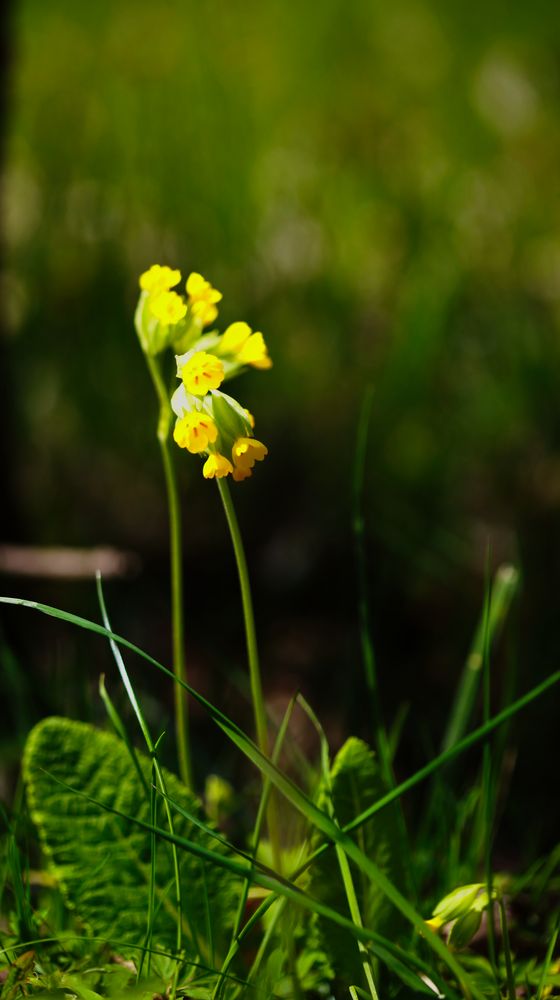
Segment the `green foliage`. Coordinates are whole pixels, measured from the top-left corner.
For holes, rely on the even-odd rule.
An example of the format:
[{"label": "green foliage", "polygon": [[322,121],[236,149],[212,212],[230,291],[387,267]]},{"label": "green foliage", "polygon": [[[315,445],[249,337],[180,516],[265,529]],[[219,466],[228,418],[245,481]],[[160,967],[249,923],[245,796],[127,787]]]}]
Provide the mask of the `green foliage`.
[{"label": "green foliage", "polygon": [[[330,788],[323,791],[323,807],[330,803],[337,822],[342,828],[383,795],[386,790],[373,752],[364,741],[351,736],[345,743],[335,758],[330,774]],[[352,832],[352,837],[364,853],[398,886],[402,885],[403,875],[395,845],[399,843],[395,806],[390,806]],[[389,936],[395,931],[396,917],[394,909],[374,883],[350,865],[363,924],[378,933]],[[355,941],[350,934],[324,921],[320,921],[321,935],[338,977],[349,984],[360,984],[363,978],[362,961]],[[332,852],[321,856],[312,868],[310,892],[317,898],[342,913],[348,914],[348,904],[342,878]]]},{"label": "green foliage", "polygon": [[[150,822],[150,802],[124,744],[114,736],[79,722],[51,717],[35,727],[28,738],[24,758],[24,772],[32,818],[36,824],[47,859],[69,906],[76,910],[84,925],[102,938],[138,947],[146,938],[150,891],[151,837],[131,820]],[[180,857],[181,882],[183,887],[183,924],[189,953],[208,957],[209,944],[220,947],[233,918],[235,902],[234,883],[229,873],[184,853]],[[155,842],[155,907],[152,938],[154,947],[173,948],[176,942],[177,912],[170,845],[159,838]],[[164,774],[168,795],[186,810],[203,820],[200,804],[171,773]],[[174,818],[175,833],[217,851],[219,847],[214,839],[178,813]],[[143,755],[137,755],[148,790],[151,782],[151,761]],[[130,820],[118,817],[93,803],[91,799],[125,814]],[[158,802],[159,824],[165,826],[163,805]]]}]

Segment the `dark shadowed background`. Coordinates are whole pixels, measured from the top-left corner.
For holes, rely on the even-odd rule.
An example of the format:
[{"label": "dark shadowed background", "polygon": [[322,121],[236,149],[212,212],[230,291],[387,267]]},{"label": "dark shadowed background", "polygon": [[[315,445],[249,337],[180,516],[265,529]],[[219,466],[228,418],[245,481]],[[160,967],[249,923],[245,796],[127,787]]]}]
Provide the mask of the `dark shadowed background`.
[{"label": "dark shadowed background", "polygon": [[[299,686],[321,714],[336,746],[349,730],[368,734],[360,656],[352,531],[352,472],[359,409],[367,386],[374,386],[364,497],[373,623],[383,696],[389,722],[403,701],[409,704],[397,769],[404,776],[435,751],[483,600],[487,547],[494,565],[513,560],[522,567],[523,591],[495,660],[495,708],[507,687],[525,690],[558,666],[560,502],[560,21],[555,5],[399,0],[380,6],[364,0],[198,2],[18,0],[9,16],[3,154],[1,304],[2,544],[86,547],[108,545],[133,554],[134,572],[106,584],[114,628],[159,657],[168,658],[167,516],[155,434],[156,404],[132,323],[139,273],[155,261],[202,272],[224,293],[220,322],[244,319],[265,334],[275,365],[269,373],[246,373],[234,388],[253,413],[271,455],[251,480],[234,488],[252,572],[267,695],[276,711]],[[180,453],[184,506],[188,652],[192,682],[247,726],[243,632],[233,559],[215,484],[202,481],[198,460]],[[17,760],[29,725],[50,711],[102,721],[97,685],[100,671],[126,711],[105,643],[24,610],[2,612],[2,754],[9,769]],[[559,806],[550,798],[550,767],[556,753],[557,698],[551,695],[517,723],[510,803],[502,825],[503,850],[515,857],[551,845]],[[3,574],[0,589],[99,619],[93,583]],[[170,729],[171,691],[147,667],[130,663],[153,725]],[[236,778],[236,767],[199,712],[194,713],[199,780],[210,767]]]}]

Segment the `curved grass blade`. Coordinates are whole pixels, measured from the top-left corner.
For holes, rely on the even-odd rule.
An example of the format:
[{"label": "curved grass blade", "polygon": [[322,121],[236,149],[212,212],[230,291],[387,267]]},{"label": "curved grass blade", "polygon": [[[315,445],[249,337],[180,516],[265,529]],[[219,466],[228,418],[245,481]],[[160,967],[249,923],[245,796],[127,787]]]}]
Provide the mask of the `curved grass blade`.
[{"label": "curved grass blade", "polygon": [[[403,913],[423,934],[426,940],[439,955],[462,984],[468,994],[469,988],[464,972],[439,939],[426,926],[419,914],[394,889],[361,853],[346,834],[438,768],[483,738],[560,681],[560,670],[556,672],[444,753],[440,755],[348,824],[346,830],[339,831],[324,813],[317,809],[297,787],[266,759],[244,733],[222,713],[189,686],[184,685],[206,709],[214,720],[247,755],[299,809],[331,840],[339,843],[362,870],[376,881]],[[172,679],[172,672],[131,642],[88,620],[39,603],[17,598],[0,597],[0,602],[17,606],[25,606],[107,637],[137,653]],[[244,870],[243,877],[249,874]]]}]

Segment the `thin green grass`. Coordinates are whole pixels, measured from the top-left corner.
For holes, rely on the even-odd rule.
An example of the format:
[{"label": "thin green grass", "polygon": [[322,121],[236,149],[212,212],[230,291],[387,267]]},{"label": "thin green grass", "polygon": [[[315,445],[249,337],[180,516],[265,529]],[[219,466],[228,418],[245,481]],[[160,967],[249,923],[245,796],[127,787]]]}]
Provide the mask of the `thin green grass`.
[{"label": "thin green grass", "polygon": [[[234,934],[226,961],[214,971],[217,977],[214,995],[220,996],[232,962],[246,937],[260,922],[263,915],[275,902],[280,911],[275,923],[281,919],[281,912],[286,903],[278,903],[278,899],[297,904],[302,910],[332,921],[345,928],[366,950],[371,947],[374,954],[395,971],[401,963],[400,976],[424,974],[449,992],[449,982],[443,984],[431,965],[419,964],[419,958],[410,947],[397,956],[386,939],[363,925],[352,884],[345,878],[351,920],[315,899],[297,885],[297,881],[316,859],[334,844],[343,875],[350,875],[349,860],[385,894],[444,965],[465,996],[481,996],[478,987],[464,967],[449,950],[443,941],[427,927],[423,917],[348,835],[429,776],[439,772],[460,754],[484,740],[523,709],[552,688],[560,679],[558,671],[493,717],[486,711],[483,724],[435,758],[404,782],[396,786],[342,828],[277,766],[277,753],[270,760],[237,725],[219,710],[186,684],[186,688],[239,749],[259,770],[267,787],[272,786],[301,814],[309,826],[323,834],[326,842],[307,855],[287,877],[264,866],[253,854],[240,851],[219,834],[213,833],[228,853],[224,854],[203,849],[186,838],[174,836],[172,822],[166,830],[157,822],[154,810],[149,824],[140,824],[151,836],[165,839],[178,850],[183,849],[195,854],[201,859],[226,868],[241,879],[246,888],[254,883],[269,891],[270,895],[244,927],[240,927],[239,910]],[[101,635],[110,641],[113,654],[122,646],[136,653],[167,676],[173,678],[173,673],[135,645],[112,631],[105,613],[103,626],[44,605],[13,598],[0,598],[2,603],[25,606]],[[123,735],[123,727],[102,684],[105,703],[114,726]],[[170,811],[177,806],[162,788],[155,769],[153,784]],[[130,687],[129,701],[139,706],[123,663],[119,670],[124,683]],[[371,998],[377,994],[377,986],[365,963],[365,972]],[[281,741],[285,738],[288,721],[286,717],[280,731]],[[506,985],[511,989],[511,970],[506,969]],[[132,822],[138,821],[116,810],[110,810]],[[146,954],[151,952],[151,942],[148,938],[144,943]],[[261,824],[265,800],[264,790],[261,802]],[[244,861],[233,861],[232,853]]]}]

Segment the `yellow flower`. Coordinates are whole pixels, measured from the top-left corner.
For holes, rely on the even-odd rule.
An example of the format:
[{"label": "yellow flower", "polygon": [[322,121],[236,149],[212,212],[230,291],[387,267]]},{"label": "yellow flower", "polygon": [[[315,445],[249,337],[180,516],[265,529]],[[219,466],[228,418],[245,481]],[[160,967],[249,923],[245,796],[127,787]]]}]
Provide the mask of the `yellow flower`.
[{"label": "yellow flower", "polygon": [[216,289],[199,273],[194,272],[189,275],[186,284],[186,289],[189,299],[189,305],[191,309],[192,316],[199,321],[202,326],[206,326],[214,321],[219,313],[216,304],[223,298],[222,294]]},{"label": "yellow flower", "polygon": [[212,389],[217,389],[223,380],[224,376],[224,367],[222,362],[213,355],[203,351],[199,351],[192,355],[180,371],[180,375],[188,392],[198,396],[202,396]]},{"label": "yellow flower", "polygon": [[186,316],[187,309],[186,305],[182,298],[175,292],[171,291],[162,291],[150,297],[149,302],[149,307],[152,314],[164,325],[175,324]]},{"label": "yellow flower", "polygon": [[237,321],[227,327],[223,335],[219,344],[220,353],[237,355],[249,339],[251,335],[251,329],[248,324],[242,321]]},{"label": "yellow flower", "polygon": [[208,458],[203,467],[203,474],[205,478],[222,478],[233,472],[233,467],[226,457],[217,452],[213,452]]},{"label": "yellow flower", "polygon": [[155,264],[151,266],[149,270],[145,272],[141,275],[139,280],[140,288],[151,294],[156,294],[163,291],[167,291],[179,283],[181,279],[181,274],[179,270],[172,269],[168,267]]},{"label": "yellow flower", "polygon": [[242,481],[252,476],[252,468],[243,468],[240,466],[234,466],[232,475],[234,480],[238,482]]},{"label": "yellow flower", "polygon": [[173,435],[175,442],[181,447],[194,454],[206,451],[209,443],[215,442],[217,437],[217,429],[213,419],[203,412],[192,410],[176,421]]},{"label": "yellow flower", "polygon": [[262,461],[268,453],[268,450],[264,444],[254,438],[244,437],[239,437],[235,442],[232,449],[232,455],[235,466],[239,469],[245,471],[253,468],[255,461]]},{"label": "yellow flower", "polygon": [[257,368],[264,369],[270,368],[272,364],[262,333],[258,332],[252,333],[249,325],[241,320],[230,325],[225,331],[216,349],[220,355],[232,355],[241,364],[251,365]]},{"label": "yellow flower", "polygon": [[272,367],[272,361],[269,356],[266,344],[262,333],[256,332],[250,336],[248,340],[238,355],[238,361],[244,364],[248,364],[258,369],[268,369]]},{"label": "yellow flower", "polygon": [[255,426],[255,419],[252,413],[246,408],[244,408],[244,411],[246,415],[250,425],[253,430]]}]

